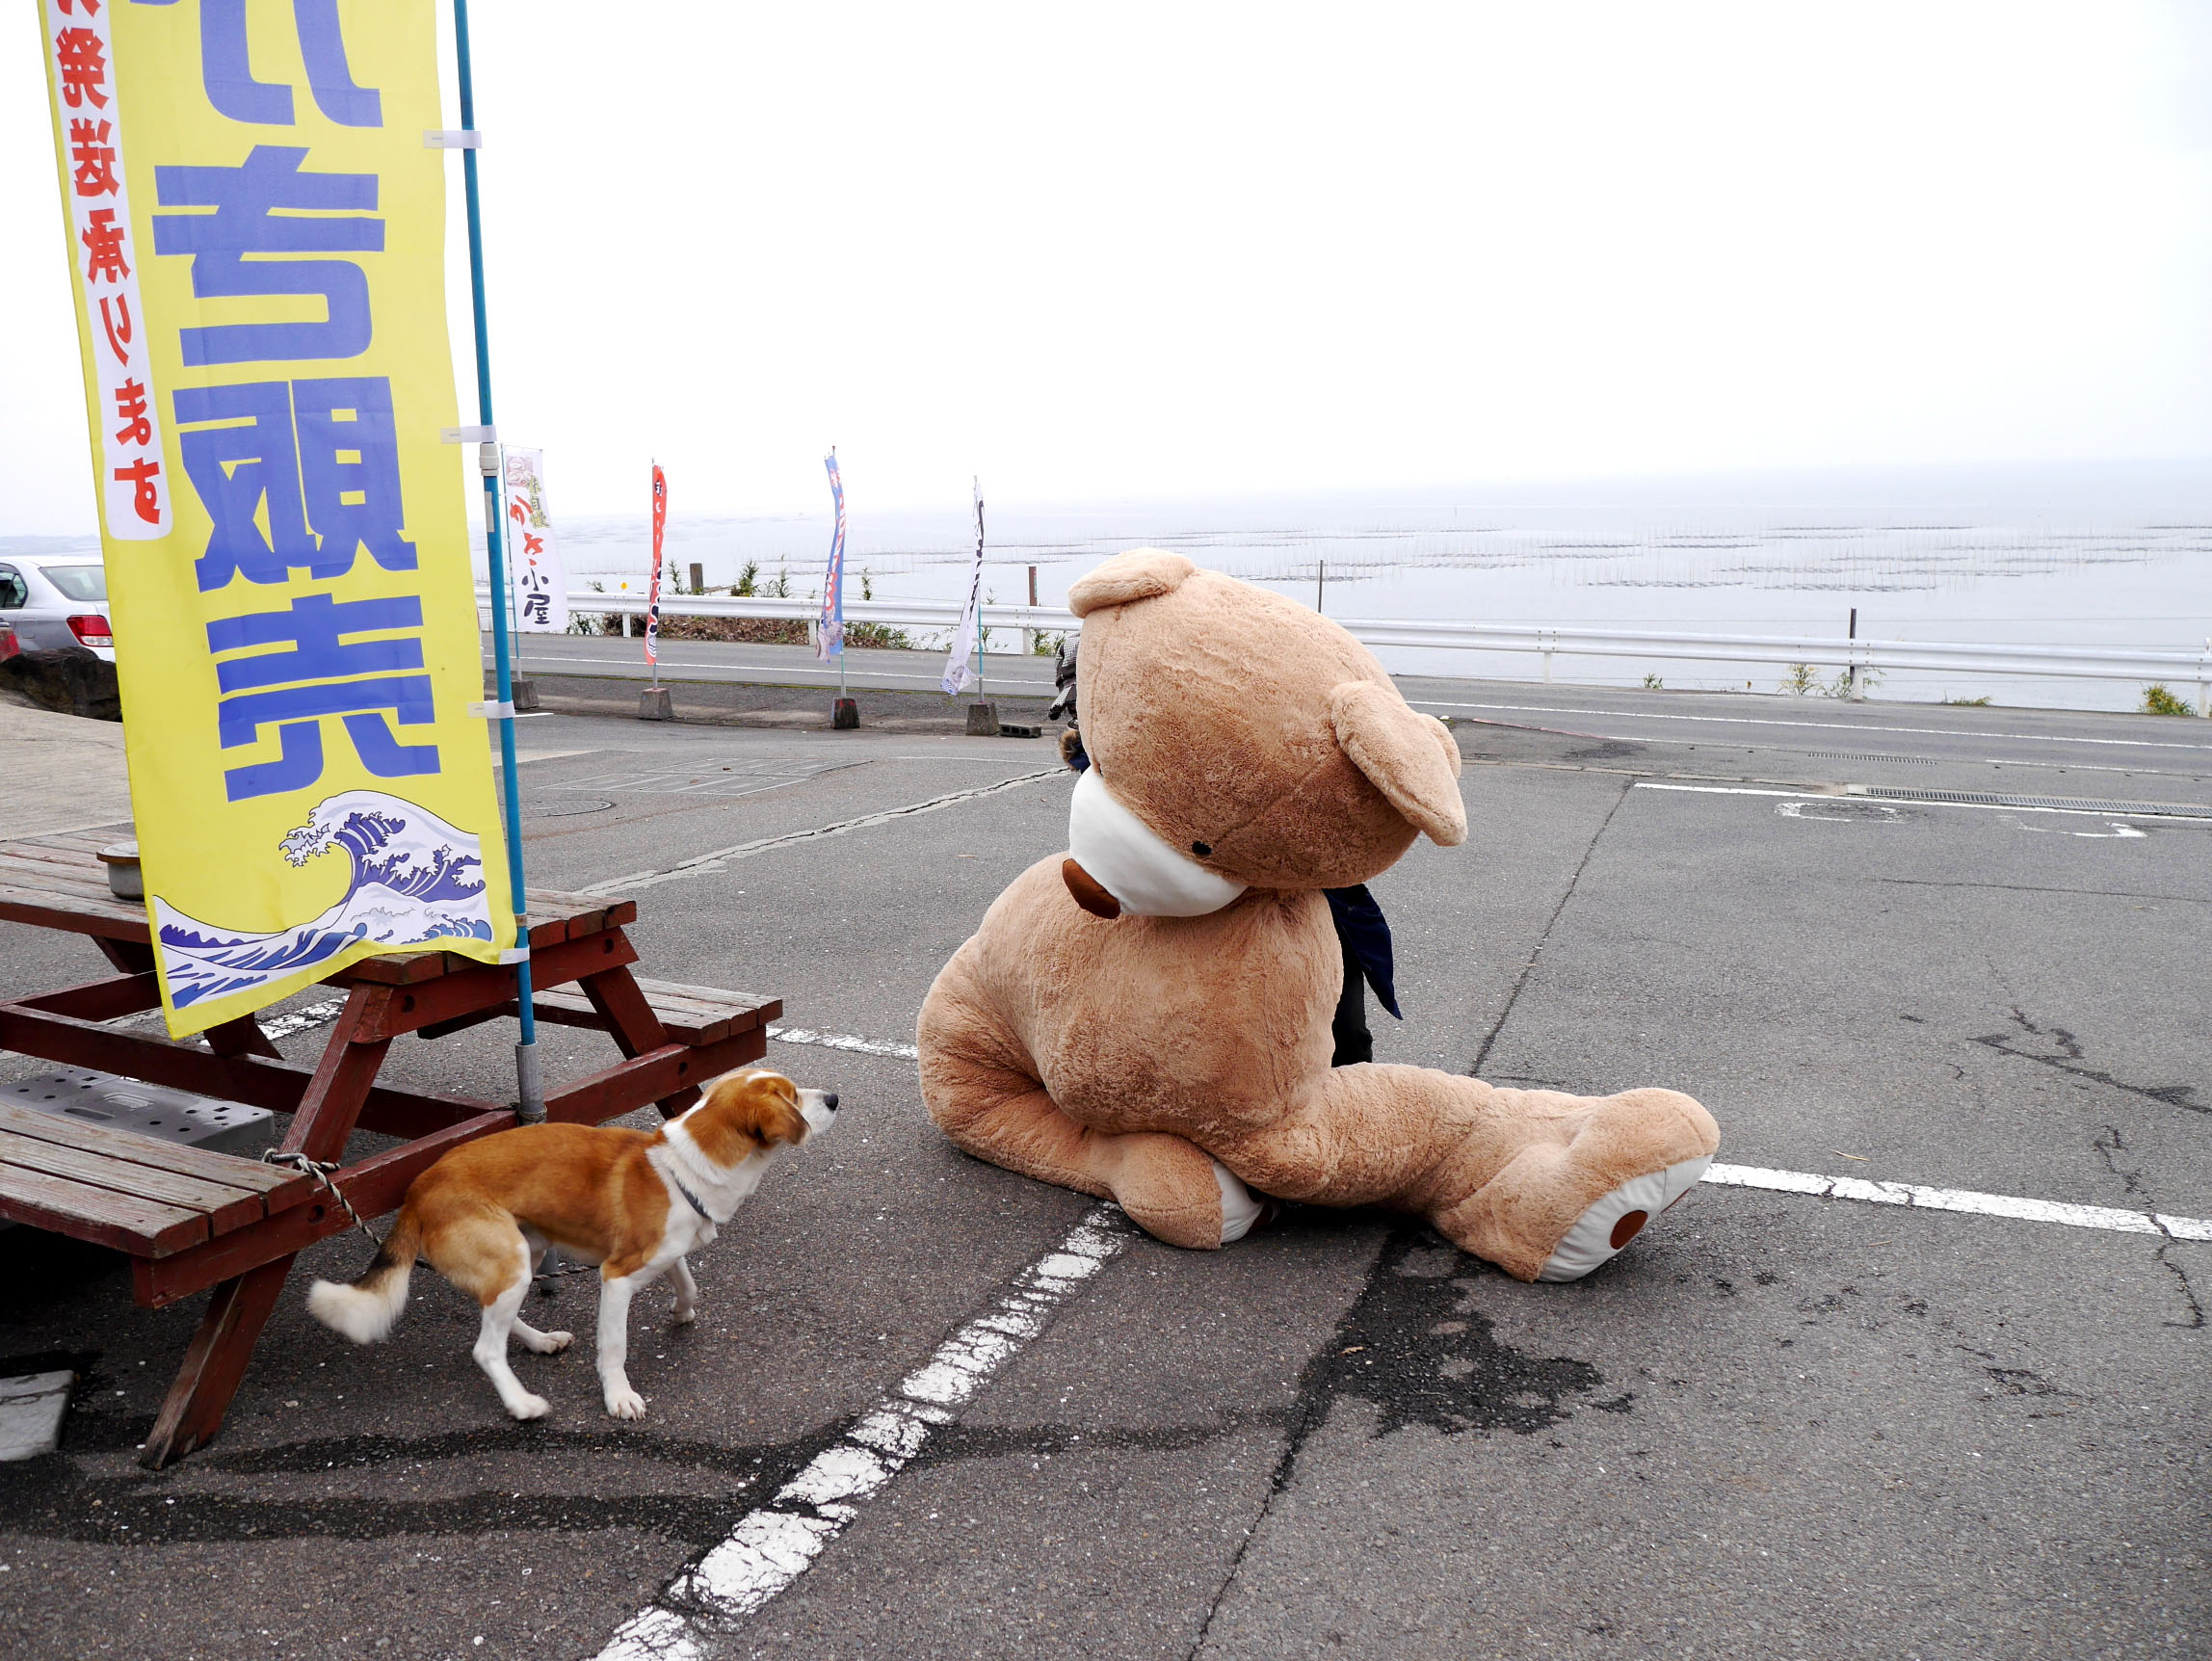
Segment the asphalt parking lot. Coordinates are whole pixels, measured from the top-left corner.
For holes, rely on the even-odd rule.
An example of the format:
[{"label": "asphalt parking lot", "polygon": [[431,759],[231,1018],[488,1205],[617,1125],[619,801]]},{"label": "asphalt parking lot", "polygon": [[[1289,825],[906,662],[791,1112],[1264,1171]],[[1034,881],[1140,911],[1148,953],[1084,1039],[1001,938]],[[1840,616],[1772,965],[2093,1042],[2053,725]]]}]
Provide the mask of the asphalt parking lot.
[{"label": "asphalt parking lot", "polygon": [[[633,1313],[631,1375],[651,1410],[634,1426],[602,1413],[587,1348],[515,1364],[553,1414],[514,1425],[470,1359],[475,1309],[428,1271],[390,1343],[361,1351],[306,1318],[295,1279],[218,1441],[165,1473],[133,1461],[199,1309],[139,1310],[120,1260],[22,1228],[0,1235],[0,1358],[66,1356],[84,1375],[59,1454],[0,1468],[0,1600],[20,1655],[1017,1657],[1600,1656],[2171,1657],[2212,1650],[2205,1363],[2212,1199],[2203,952],[2212,884],[2212,723],[1408,680],[1408,697],[1458,724],[1471,835],[1457,851],[1420,845],[1373,887],[1395,928],[1406,1022],[1378,1021],[1377,1056],[1585,1092],[1661,1083],[1699,1096],[1751,1184],[1707,1184],[1587,1281],[1523,1286],[1394,1218],[1305,1212],[1216,1254],[1116,1236],[886,1481],[832,1509],[777,1496],[1082,1229],[1092,1202],[963,1158],[928,1123],[906,1054],[928,982],[1013,875],[1063,845],[1068,787],[1049,739],[679,725],[552,713],[523,723],[521,778],[533,883],[635,893],[643,973],[783,996],[773,1065],[844,1097],[839,1125],[777,1175],[699,1262],[700,1321],[678,1332],[658,1291]],[[391,1066],[425,1086],[504,1096],[513,1032],[498,1024],[394,1049]],[[763,1515],[818,1525],[811,1552],[747,1613],[700,1597]],[[0,985],[16,993],[97,972],[90,945],[1,925]],[[597,1034],[544,1030],[551,1076],[613,1054]],[[2106,1212],[1916,1204],[1885,1182]],[[303,1271],[352,1278],[367,1243],[339,1235],[306,1254]],[[573,1282],[529,1318],[589,1331],[591,1295]],[[282,1041],[295,1059],[319,1053],[313,1026]]]}]

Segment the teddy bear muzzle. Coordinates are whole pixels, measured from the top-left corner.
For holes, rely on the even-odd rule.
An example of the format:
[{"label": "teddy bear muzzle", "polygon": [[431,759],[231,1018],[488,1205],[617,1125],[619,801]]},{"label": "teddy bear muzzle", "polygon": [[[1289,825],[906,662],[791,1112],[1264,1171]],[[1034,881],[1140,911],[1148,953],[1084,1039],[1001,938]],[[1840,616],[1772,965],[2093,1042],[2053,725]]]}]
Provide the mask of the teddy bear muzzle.
[{"label": "teddy bear muzzle", "polygon": [[1218,911],[1241,897],[1248,885],[1212,871],[1164,840],[1113,795],[1094,765],[1080,776],[1070,802],[1069,857],[1061,869],[1072,898],[1088,912],[1109,920],[1123,915],[1192,917]]}]

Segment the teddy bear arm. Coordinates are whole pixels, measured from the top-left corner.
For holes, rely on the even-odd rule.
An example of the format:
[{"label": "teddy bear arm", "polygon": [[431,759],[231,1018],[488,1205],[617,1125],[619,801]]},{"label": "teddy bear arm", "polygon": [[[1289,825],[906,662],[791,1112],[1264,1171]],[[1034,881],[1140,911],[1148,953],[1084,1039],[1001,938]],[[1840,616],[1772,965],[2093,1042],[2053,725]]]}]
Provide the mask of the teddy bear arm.
[{"label": "teddy bear arm", "polygon": [[1064,1112],[1033,1072],[1018,1041],[988,1007],[963,999],[940,982],[926,1001],[917,1036],[922,1088],[930,1116],[956,1145],[973,1156],[1033,1178],[1118,1202],[1143,1228],[1167,1244],[1211,1250],[1223,1242],[1223,1190],[1209,1156],[1181,1136],[1154,1131],[1108,1132],[1079,1123]]}]

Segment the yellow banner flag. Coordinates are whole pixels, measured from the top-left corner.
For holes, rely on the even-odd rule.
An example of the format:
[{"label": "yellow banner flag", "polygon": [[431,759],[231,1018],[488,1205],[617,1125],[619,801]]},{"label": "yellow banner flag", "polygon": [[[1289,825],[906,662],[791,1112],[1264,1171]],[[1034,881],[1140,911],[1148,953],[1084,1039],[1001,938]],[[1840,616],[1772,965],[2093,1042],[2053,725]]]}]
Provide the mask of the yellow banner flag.
[{"label": "yellow banner flag", "polygon": [[502,872],[505,855],[485,728],[467,708],[484,694],[463,486],[441,431],[457,421],[444,303],[444,154],[425,143],[441,122],[434,0],[40,0],[86,382],[137,831],[169,1030],[182,1037],[261,1008],[367,955],[434,947],[494,962],[515,936]]}]

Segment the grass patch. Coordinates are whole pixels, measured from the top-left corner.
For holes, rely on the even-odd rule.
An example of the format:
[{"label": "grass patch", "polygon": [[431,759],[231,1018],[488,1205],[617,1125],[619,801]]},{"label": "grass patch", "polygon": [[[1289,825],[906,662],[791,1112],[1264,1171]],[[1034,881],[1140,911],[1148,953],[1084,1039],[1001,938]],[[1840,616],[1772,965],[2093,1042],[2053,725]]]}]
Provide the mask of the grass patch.
[{"label": "grass patch", "polygon": [[2165,716],[2192,716],[2197,712],[2186,699],[2175,694],[2163,683],[2152,683],[2144,692],[2141,709],[2143,713]]}]

